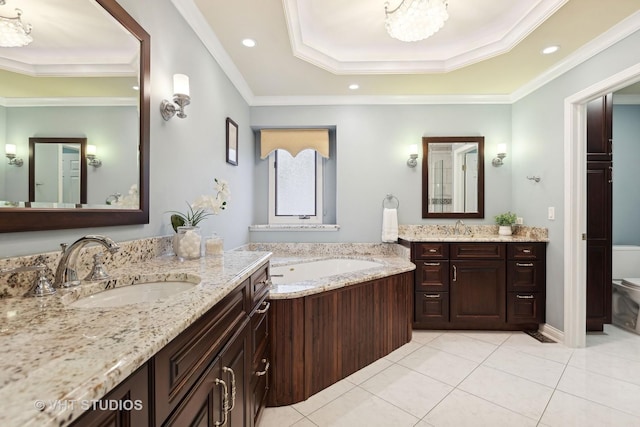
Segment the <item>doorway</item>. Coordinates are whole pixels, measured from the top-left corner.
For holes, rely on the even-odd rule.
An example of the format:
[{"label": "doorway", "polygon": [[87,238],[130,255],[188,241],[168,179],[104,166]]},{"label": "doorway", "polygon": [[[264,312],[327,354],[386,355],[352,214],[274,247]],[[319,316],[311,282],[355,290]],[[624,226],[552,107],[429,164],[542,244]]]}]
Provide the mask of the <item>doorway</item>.
[{"label": "doorway", "polygon": [[640,63],[581,91],[565,99],[564,107],[565,129],[564,153],[566,161],[564,176],[564,205],[565,209],[564,228],[564,249],[565,253],[564,276],[564,343],[570,347],[585,347],[586,340],[586,244],[583,238],[586,228],[586,161],[586,104],[593,99],[618,90],[640,80]]}]

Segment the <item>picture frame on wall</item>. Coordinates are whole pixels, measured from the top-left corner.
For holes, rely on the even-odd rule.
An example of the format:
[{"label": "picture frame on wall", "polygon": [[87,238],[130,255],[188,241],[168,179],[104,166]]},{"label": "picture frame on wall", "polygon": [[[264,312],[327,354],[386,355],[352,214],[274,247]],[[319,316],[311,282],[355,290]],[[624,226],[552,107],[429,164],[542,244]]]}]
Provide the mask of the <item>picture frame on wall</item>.
[{"label": "picture frame on wall", "polygon": [[238,163],[238,126],[231,118],[227,117],[226,120],[226,162],[237,167]]}]

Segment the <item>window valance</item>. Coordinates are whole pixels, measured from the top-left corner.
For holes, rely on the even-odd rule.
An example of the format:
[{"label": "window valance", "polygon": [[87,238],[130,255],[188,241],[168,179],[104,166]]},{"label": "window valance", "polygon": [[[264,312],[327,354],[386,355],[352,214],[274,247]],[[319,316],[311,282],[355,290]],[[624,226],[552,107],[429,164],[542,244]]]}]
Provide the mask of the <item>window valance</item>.
[{"label": "window valance", "polygon": [[260,131],[261,133],[261,159],[265,158],[273,151],[277,149],[283,149],[287,151],[294,157],[300,152],[306,149],[312,149],[316,151],[325,158],[329,158],[329,131],[326,129],[264,129]]}]

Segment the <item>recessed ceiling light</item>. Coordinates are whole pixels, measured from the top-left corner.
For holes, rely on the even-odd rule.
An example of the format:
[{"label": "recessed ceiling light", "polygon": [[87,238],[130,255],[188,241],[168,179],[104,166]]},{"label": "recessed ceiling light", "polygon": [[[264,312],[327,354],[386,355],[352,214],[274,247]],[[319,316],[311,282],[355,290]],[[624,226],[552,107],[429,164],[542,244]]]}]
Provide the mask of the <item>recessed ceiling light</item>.
[{"label": "recessed ceiling light", "polygon": [[559,50],[559,46],[557,45],[551,45],[553,46],[549,46],[543,49],[542,52],[544,54],[550,54],[555,52]]},{"label": "recessed ceiling light", "polygon": [[242,44],[246,47],[255,47],[256,45],[256,41],[252,39],[248,38],[242,40]]},{"label": "recessed ceiling light", "polygon": [[350,84],[348,89],[355,90],[359,89],[359,85],[357,84]]}]

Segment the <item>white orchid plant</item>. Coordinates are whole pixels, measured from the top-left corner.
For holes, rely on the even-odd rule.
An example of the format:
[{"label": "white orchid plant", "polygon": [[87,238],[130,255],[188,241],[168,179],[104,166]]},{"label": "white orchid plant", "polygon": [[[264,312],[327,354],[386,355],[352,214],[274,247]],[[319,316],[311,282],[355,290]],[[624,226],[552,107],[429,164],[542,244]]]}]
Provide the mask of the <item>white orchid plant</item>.
[{"label": "white orchid plant", "polygon": [[176,233],[179,226],[190,225],[195,226],[210,215],[218,215],[221,211],[226,209],[230,200],[230,189],[228,183],[224,180],[215,178],[215,195],[201,195],[191,204],[187,203],[189,210],[185,213],[172,211],[171,220],[171,225]]}]

